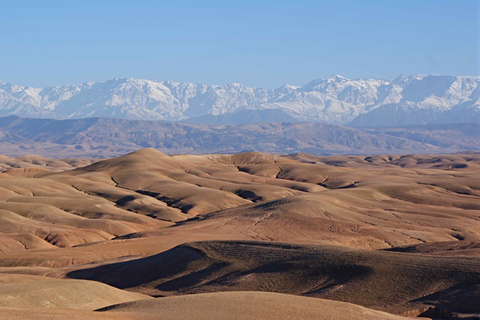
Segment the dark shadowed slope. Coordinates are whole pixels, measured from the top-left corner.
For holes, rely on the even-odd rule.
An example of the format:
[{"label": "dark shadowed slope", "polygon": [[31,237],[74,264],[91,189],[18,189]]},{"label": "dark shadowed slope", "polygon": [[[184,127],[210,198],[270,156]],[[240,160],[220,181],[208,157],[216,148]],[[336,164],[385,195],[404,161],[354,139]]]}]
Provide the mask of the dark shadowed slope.
[{"label": "dark shadowed slope", "polygon": [[453,298],[467,292],[471,301],[480,299],[477,289],[480,285],[480,259],[471,257],[457,257],[423,256],[404,253],[363,250],[331,246],[301,246],[296,244],[263,242],[220,242],[216,241],[186,244],[155,256],[71,272],[68,277],[101,281],[120,288],[125,288],[153,295],[169,295],[215,291],[248,290],[279,292],[311,296],[345,301],[395,313],[405,313],[425,310],[431,305],[453,312],[462,313],[476,312],[480,313],[479,309]]}]

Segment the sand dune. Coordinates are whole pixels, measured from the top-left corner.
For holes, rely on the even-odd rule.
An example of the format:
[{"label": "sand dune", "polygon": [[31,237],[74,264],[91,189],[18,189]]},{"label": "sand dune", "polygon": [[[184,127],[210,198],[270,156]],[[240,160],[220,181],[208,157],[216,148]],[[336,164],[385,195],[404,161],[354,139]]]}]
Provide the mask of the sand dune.
[{"label": "sand dune", "polygon": [[413,253],[433,255],[450,256],[480,256],[480,241],[447,241],[445,242],[438,242],[421,244],[409,246],[399,247],[390,248],[385,250],[393,251]]},{"label": "sand dune", "polygon": [[275,293],[255,292],[232,292],[228,293],[213,293],[145,300],[113,306],[102,312],[77,311],[61,309],[1,309],[0,318],[5,320],[33,318],[38,319],[93,319],[97,320],[110,319],[128,319],[132,320],[141,319],[171,320],[194,319],[236,319],[240,320],[253,319],[291,320],[300,319],[325,320],[329,319],[346,320],[354,319],[363,320],[399,320],[408,318],[389,314],[347,303],[327,300],[293,296]]},{"label": "sand dune", "polygon": [[85,166],[99,160],[81,159],[50,159],[32,155],[27,156],[23,156],[16,158],[10,158],[0,154],[0,170],[2,171],[13,170],[9,173],[16,172],[20,172],[11,169],[41,169],[45,169],[53,171],[60,171],[69,170]]},{"label": "sand dune", "polygon": [[[251,239],[323,244],[338,244],[361,248],[384,248],[463,239],[470,241],[480,241],[479,172],[468,167],[444,169],[423,168],[425,163],[437,163],[440,156],[422,156],[334,157],[330,158],[299,155],[294,159],[258,153],[197,156],[188,155],[168,156],[152,149],[146,149],[121,157],[102,161],[76,170],[25,177],[8,176],[0,180],[0,203],[2,232],[0,250],[4,252],[27,248],[69,247],[117,238],[151,238],[159,250],[140,253],[154,254],[185,242],[212,239]],[[480,156],[475,154],[445,155],[446,161],[469,163],[479,162]],[[413,159],[421,168],[415,168],[411,162],[408,169],[392,162]],[[128,254],[119,250],[119,256]]]},{"label": "sand dune", "polygon": [[255,290],[295,294],[319,297],[349,302],[373,308],[396,313],[405,313],[428,308],[428,304],[423,303],[425,297],[429,297],[431,303],[454,312],[461,312],[467,307],[449,299],[438,300],[430,297],[439,293],[442,297],[455,288],[459,293],[473,290],[474,286],[480,286],[480,266],[478,258],[462,257],[421,256],[404,253],[366,250],[329,246],[303,246],[287,243],[222,241],[186,244],[155,256],[71,272],[68,277],[101,281],[117,287],[141,292],[151,295],[169,295],[183,293],[238,290]]},{"label": "sand dune", "polygon": [[328,300],[294,296],[276,293],[256,292],[222,292],[153,299],[123,304],[107,308],[108,312],[119,312],[136,315],[140,314],[146,319],[250,319],[336,319],[340,320],[355,319],[379,319],[390,320],[406,318],[388,314],[347,303]]},{"label": "sand dune", "polygon": [[35,276],[4,274],[0,274],[0,313],[2,313],[2,309],[6,307],[11,308],[53,308],[83,310],[93,310],[115,304],[150,298],[144,295],[121,290],[97,282],[78,280],[61,280]]},{"label": "sand dune", "polygon": [[[434,306],[429,316],[444,318],[451,312],[464,316],[480,312],[472,307],[479,300],[480,184],[480,155],[475,153],[432,155],[339,156],[323,157],[304,154],[278,156],[254,152],[231,155],[166,155],[154,149],[144,149],[121,157],[95,162],[88,160],[54,160],[33,156],[17,158],[0,157],[0,276],[48,276],[44,286],[68,291],[72,283],[62,279],[67,274],[72,277],[98,280],[125,289],[156,295],[172,295],[217,291],[273,291],[345,301],[380,310],[401,314],[417,315]],[[5,314],[26,315],[40,305],[27,302],[40,284],[34,280],[15,289],[25,298]],[[139,317],[140,311],[131,306],[132,312],[118,309],[98,314],[107,319],[111,315]],[[89,318],[93,313],[58,311],[67,316]],[[82,282],[77,288],[84,294],[94,289],[91,282]],[[37,314],[47,317],[52,312],[43,310]],[[155,311],[157,302],[149,302]],[[285,247],[274,242],[289,243]]]},{"label": "sand dune", "polygon": [[472,152],[464,152],[453,154],[423,154],[391,155],[357,156],[318,156],[302,153],[287,156],[287,158],[309,163],[321,163],[329,165],[345,167],[363,167],[370,166],[381,167],[390,166],[388,167],[398,166],[406,168],[441,169],[445,170],[460,169],[471,169],[476,170],[480,169],[480,160],[478,152],[470,151]]}]

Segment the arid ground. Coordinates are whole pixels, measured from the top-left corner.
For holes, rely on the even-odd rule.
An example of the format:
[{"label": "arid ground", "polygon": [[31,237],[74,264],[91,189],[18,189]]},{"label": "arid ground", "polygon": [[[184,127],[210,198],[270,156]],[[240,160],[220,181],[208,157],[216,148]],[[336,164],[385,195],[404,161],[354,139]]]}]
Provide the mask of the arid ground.
[{"label": "arid ground", "polygon": [[154,149],[143,149],[120,157],[104,160],[71,159],[57,160],[33,156],[13,158],[0,155],[0,319],[352,319],[403,319],[420,316],[433,319],[480,319],[480,154],[474,152],[434,155],[318,156],[303,154],[280,156],[251,152],[232,155],[166,155]]}]

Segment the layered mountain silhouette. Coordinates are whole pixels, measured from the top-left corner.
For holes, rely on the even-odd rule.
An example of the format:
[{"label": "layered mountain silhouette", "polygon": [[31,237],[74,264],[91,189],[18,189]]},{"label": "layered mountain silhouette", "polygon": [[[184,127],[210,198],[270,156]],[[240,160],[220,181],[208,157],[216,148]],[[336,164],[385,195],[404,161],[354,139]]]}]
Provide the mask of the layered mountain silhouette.
[{"label": "layered mountain silhouette", "polygon": [[233,153],[247,151],[256,151],[280,154],[290,154],[302,152],[319,155],[334,154],[436,153],[455,152],[466,150],[480,150],[480,124],[453,124],[363,128],[353,128],[337,125],[317,123],[261,123],[237,125],[208,124],[99,118],[62,120],[21,118],[14,116],[0,118],[0,146],[4,155],[16,157],[28,154],[59,158],[99,158],[120,155],[147,147],[154,148],[169,154],[187,153],[192,154],[219,153]]}]

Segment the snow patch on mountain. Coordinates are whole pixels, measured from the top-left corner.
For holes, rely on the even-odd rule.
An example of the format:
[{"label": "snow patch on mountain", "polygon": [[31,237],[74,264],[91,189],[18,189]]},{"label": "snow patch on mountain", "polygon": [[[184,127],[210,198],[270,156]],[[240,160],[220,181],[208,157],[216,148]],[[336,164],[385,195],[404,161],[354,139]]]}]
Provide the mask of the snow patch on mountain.
[{"label": "snow patch on mountain", "polygon": [[[40,88],[24,87],[0,82],[0,116],[16,115],[30,117],[62,119],[94,117],[110,117],[132,119],[177,121],[193,118],[200,119],[206,116],[217,116],[249,111],[276,110],[298,121],[321,122],[336,124],[348,124],[354,126],[373,126],[452,122],[478,122],[480,111],[480,77],[427,75],[401,76],[393,80],[379,79],[362,79],[352,80],[335,74],[328,79],[316,79],[303,86],[285,85],[276,89],[269,89],[249,87],[236,83],[224,85],[210,85],[165,81],[161,82],[141,79],[112,79],[99,82],[87,82],[83,84],[59,87]],[[264,113],[258,113],[265,116],[272,113]],[[258,119],[257,115],[251,119]]]}]

